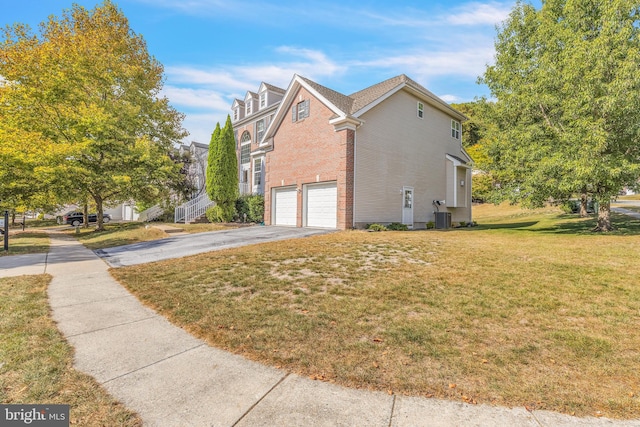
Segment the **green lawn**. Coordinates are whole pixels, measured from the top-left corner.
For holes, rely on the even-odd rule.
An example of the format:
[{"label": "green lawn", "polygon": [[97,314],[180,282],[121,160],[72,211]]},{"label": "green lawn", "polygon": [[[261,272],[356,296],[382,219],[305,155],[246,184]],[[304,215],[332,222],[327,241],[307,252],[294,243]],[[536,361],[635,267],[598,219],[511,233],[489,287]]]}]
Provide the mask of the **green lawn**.
[{"label": "green lawn", "polygon": [[47,302],[46,288],[52,278],[47,275],[0,278],[0,361],[0,402],[7,404],[70,404],[70,424],[85,426],[141,426],[142,423],[138,416],[113,399],[94,379],[73,369],[73,351],[56,327],[50,316],[50,309]]},{"label": "green lawn", "polygon": [[112,270],[112,274],[146,303],[210,344],[299,374],[344,385],[410,395],[440,397],[464,401],[553,410],[572,414],[630,418],[640,418],[640,287],[640,222],[617,214],[613,219],[618,231],[606,234],[590,233],[596,220],[564,215],[554,208],[527,212],[511,206],[481,206],[473,209],[480,227],[441,231],[379,232],[348,231],[309,238],[256,245],[156,263]]}]

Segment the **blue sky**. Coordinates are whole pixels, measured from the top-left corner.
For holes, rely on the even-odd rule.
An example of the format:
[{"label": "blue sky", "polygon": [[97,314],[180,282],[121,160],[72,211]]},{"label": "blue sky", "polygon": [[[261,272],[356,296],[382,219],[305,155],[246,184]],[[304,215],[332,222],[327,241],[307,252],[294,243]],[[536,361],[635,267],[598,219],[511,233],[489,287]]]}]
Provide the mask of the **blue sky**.
[{"label": "blue sky", "polygon": [[[146,39],[149,52],[164,65],[166,78],[164,93],[176,109],[187,115],[183,125],[191,133],[187,140],[208,143],[216,122],[223,124],[235,98],[243,99],[248,89],[256,92],[262,80],[286,89],[295,72],[346,95],[403,72],[448,102],[464,102],[489,93],[487,88],[476,84],[477,78],[493,60],[496,25],[506,18],[516,1],[408,0],[315,1],[265,0],[121,0],[115,2],[128,18],[132,29]],[[73,4],[73,0],[0,0],[0,24],[25,23],[35,28],[50,15],[59,15]],[[75,2],[90,9],[100,2],[77,0]]]}]

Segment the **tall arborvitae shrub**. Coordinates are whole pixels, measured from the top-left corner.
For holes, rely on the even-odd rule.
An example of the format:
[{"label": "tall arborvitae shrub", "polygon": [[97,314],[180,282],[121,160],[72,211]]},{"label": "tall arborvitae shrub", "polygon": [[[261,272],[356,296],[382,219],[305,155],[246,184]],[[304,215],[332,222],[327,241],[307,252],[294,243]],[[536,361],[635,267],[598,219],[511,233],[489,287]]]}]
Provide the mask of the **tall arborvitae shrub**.
[{"label": "tall arborvitae shrub", "polygon": [[230,116],[228,116],[224,127],[221,131],[218,123],[212,137],[212,141],[210,145],[209,152],[207,176],[207,192],[209,196],[216,204],[212,209],[211,216],[222,222],[228,222],[232,220],[235,212],[235,202],[238,197],[238,169],[234,134]]},{"label": "tall arborvitae shrub", "polygon": [[206,176],[206,188],[207,194],[211,200],[215,201],[215,196],[213,190],[214,186],[213,182],[213,178],[216,173],[215,168],[215,160],[217,155],[221,130],[220,125],[218,122],[212,134],[209,146],[207,167]]}]

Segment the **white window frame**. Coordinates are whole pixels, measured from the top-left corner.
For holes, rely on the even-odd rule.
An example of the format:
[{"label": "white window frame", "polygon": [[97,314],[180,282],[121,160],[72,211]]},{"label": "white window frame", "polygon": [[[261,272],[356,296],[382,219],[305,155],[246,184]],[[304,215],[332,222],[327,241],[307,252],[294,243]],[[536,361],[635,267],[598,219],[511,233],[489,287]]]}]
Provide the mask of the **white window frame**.
[{"label": "white window frame", "polygon": [[[262,174],[262,159],[261,157],[259,158],[255,158],[253,161],[253,186],[259,186],[263,183],[261,182]],[[259,179],[260,180],[256,180],[256,173]]]},{"label": "white window frame", "polygon": [[251,155],[250,157],[251,149],[250,142],[248,143],[242,144],[241,147],[240,152],[241,150],[240,156],[241,164],[249,164],[251,161]]},{"label": "white window frame", "polygon": [[308,113],[306,108],[305,108],[307,104],[305,99],[305,101],[302,101],[297,104],[297,121],[299,121],[307,117],[308,117]]},{"label": "white window frame", "polygon": [[417,104],[417,117],[423,119],[424,117],[424,103],[418,101]]},{"label": "white window frame", "polygon": [[246,101],[245,110],[245,115],[248,116],[251,114],[252,114],[252,102],[250,99],[247,103]]},{"label": "white window frame", "polygon": [[[251,136],[249,132],[245,130],[242,134],[240,144],[241,144],[240,149],[240,163],[244,165],[245,164],[250,164],[251,162],[250,153],[251,151]],[[243,149],[248,149],[248,150],[249,155],[244,158],[248,157],[247,161],[243,163]]]},{"label": "white window frame", "polygon": [[[258,143],[262,141],[264,134],[266,130],[266,119],[262,119],[256,122],[256,140]],[[262,129],[260,131],[260,129],[261,124],[262,125]]]},{"label": "white window frame", "polygon": [[266,107],[267,105],[267,92],[263,92],[260,94],[259,101],[259,109],[262,109]]},{"label": "white window frame", "polygon": [[237,121],[239,117],[239,108],[241,107],[236,107],[234,110],[234,119],[232,120]]},{"label": "white window frame", "polygon": [[461,134],[461,123],[458,121],[452,119],[451,122],[451,137],[455,139],[460,140]]}]

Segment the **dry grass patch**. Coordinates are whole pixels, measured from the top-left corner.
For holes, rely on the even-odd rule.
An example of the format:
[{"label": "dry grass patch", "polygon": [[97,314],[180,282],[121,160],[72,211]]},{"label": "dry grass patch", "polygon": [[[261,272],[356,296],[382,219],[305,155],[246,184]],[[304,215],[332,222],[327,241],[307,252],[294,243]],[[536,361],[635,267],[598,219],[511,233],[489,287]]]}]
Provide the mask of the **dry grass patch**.
[{"label": "dry grass patch", "polygon": [[71,228],[65,231],[66,234],[73,236],[79,240],[83,245],[92,250],[102,249],[112,247],[141,242],[161,239],[170,236],[159,229],[147,225],[149,224],[134,222],[129,222],[127,223],[105,224],[105,231],[96,231],[95,227],[91,226],[87,228],[79,228],[80,234],[75,234],[75,228]]},{"label": "dry grass patch", "polygon": [[4,252],[4,235],[0,235],[0,256],[25,254],[40,253],[44,253],[48,252],[50,243],[47,233],[26,231],[24,232],[17,232],[9,234],[9,250]]},{"label": "dry grass patch", "polygon": [[0,278],[0,332],[3,338],[0,344],[0,401],[7,404],[70,404],[70,421],[71,425],[94,426],[139,426],[143,424],[138,416],[113,399],[94,379],[73,369],[73,350],[66,342],[50,317],[47,301],[46,290],[51,278],[47,275]]},{"label": "dry grass patch", "polygon": [[489,207],[478,209],[480,227],[443,232],[433,231],[372,233],[344,232],[302,239],[263,244],[139,266],[112,270],[112,274],[151,306],[211,344],[296,373],[349,386],[502,405],[532,407],[585,415],[601,415],[624,418],[640,418],[640,352],[640,290],[636,284],[640,273],[640,223],[615,216],[620,232],[606,235],[591,235],[592,222],[562,215],[554,209],[529,212]]}]

